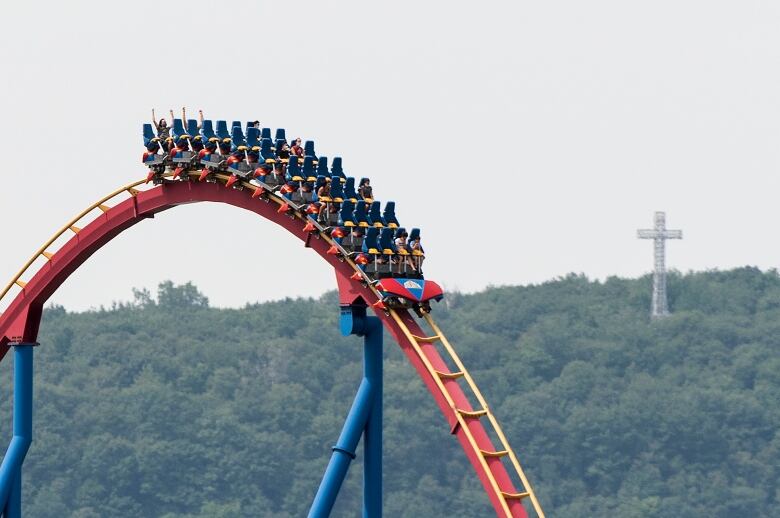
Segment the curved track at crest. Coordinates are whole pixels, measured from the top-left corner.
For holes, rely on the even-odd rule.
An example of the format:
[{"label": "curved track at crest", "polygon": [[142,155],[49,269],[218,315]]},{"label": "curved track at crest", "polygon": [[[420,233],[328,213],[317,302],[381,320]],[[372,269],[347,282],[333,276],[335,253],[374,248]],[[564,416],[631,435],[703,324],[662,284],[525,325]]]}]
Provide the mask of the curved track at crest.
[{"label": "curved track at crest", "polygon": [[[158,213],[180,205],[198,202],[221,202],[251,211],[285,228],[334,267],[341,293],[356,298],[360,297],[371,306],[382,298],[364,276],[358,280],[354,276],[359,269],[345,254],[331,255],[327,251],[335,244],[320,226],[313,232],[305,230],[306,219],[299,213],[281,210],[286,200],[243,181],[232,188],[224,187],[228,175],[216,175],[217,183],[197,182],[197,174],[193,174],[188,181],[167,182],[145,190],[139,189],[145,182],[139,181],[119,189],[88,208],[67,224],[38,251],[0,293],[0,301],[16,286],[21,289],[0,317],[0,361],[14,342],[36,342],[44,303],[70,275],[95,252],[125,230]],[[373,308],[415,369],[436,402],[475,470],[498,516],[526,518],[527,514],[522,501],[527,499],[538,516],[544,518],[544,514],[515,454],[487,403],[451,345],[430,315],[424,315],[424,323],[405,310],[380,310]],[[51,253],[48,249],[61,235],[69,232],[74,235],[59,249]],[[47,260],[26,282],[21,279],[41,256]],[[81,229],[75,225],[96,209],[101,213]],[[445,360],[448,355],[455,368],[451,370]],[[113,206],[107,205],[121,197],[126,197]],[[421,324],[430,330],[427,334]]]}]

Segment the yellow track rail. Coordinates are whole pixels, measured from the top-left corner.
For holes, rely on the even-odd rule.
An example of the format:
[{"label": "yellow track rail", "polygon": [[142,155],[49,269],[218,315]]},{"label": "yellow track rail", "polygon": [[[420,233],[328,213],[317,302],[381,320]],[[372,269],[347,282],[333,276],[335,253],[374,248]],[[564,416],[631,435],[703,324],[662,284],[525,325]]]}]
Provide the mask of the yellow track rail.
[{"label": "yellow track rail", "polygon": [[544,518],[544,513],[530,484],[521,466],[502,429],[487,403],[481,392],[456,352],[444,334],[440,329],[433,319],[430,314],[426,314],[424,318],[434,332],[438,335],[448,354],[464,377],[469,387],[477,399],[482,409],[486,410],[486,415],[500,441],[503,448],[508,454],[512,464],[522,483],[526,491],[534,509],[540,518]]},{"label": "yellow track rail", "polygon": [[[426,368],[449,405],[454,411],[459,425],[463,430],[471,447],[479,459],[482,466],[490,481],[491,487],[502,503],[502,508],[508,517],[512,517],[507,500],[515,498],[529,498],[536,513],[539,518],[545,518],[544,513],[532,488],[502,430],[473,379],[443,333],[429,314],[424,317],[435,333],[436,337],[422,337],[413,335],[395,310],[390,310],[390,314],[396,323],[402,330],[423,362]],[[455,374],[462,375],[467,381],[468,385],[478,401],[481,408],[476,411],[464,411],[458,408],[442,380],[448,378],[448,373],[441,373],[434,368],[424,351],[420,347],[419,342],[430,343],[437,340],[441,341],[458,370]],[[514,467],[524,487],[525,492],[516,494],[510,494],[502,491],[490,468],[487,463],[486,458],[497,457],[504,451],[508,453]],[[496,452],[486,452],[479,447],[467,424],[466,419],[478,417],[486,415],[501,443],[503,451]]]},{"label": "yellow track rail", "polygon": [[[545,518],[536,496],[501,428],[476,384],[452,346],[430,315],[426,314],[424,318],[434,332],[434,336],[417,336],[412,333],[395,310],[391,309],[386,311],[403,332],[453,411],[459,425],[464,432],[470,446],[480,460],[480,464],[487,475],[492,489],[497,496],[507,517],[512,517],[508,501],[514,499],[529,498],[538,517]],[[26,283],[20,279],[40,256],[49,260],[54,255],[48,249],[56,240],[69,231],[77,234],[81,228],[75,225],[96,208],[106,213],[110,208],[107,203],[125,193],[135,197],[140,191],[136,188],[146,184],[146,180],[140,180],[121,187],[89,206],[69,221],[38,249],[9,282],[0,293],[1,302],[15,284],[23,289]],[[486,459],[503,457],[508,455],[524,487],[524,492],[511,494],[502,491],[489,466]],[[492,452],[481,450],[468,426],[467,419],[481,418],[486,415],[501,444],[502,450]],[[458,408],[442,380],[453,380],[463,377],[482,408],[472,411]],[[446,373],[436,370],[421,347],[419,343],[432,343],[441,341],[447,353],[457,367],[458,371]],[[357,272],[361,273],[366,281],[370,281],[351,259],[343,254],[343,259]],[[287,201],[274,194],[269,192],[267,197],[280,205]],[[328,234],[320,231],[320,236],[331,245],[336,244]],[[380,301],[381,295],[371,282],[367,285]],[[246,181],[240,181],[241,186],[250,189],[258,188]],[[226,181],[230,175],[216,174],[217,179]],[[301,214],[293,213],[295,218],[306,219]],[[173,173],[165,173],[163,177],[170,177]],[[200,172],[189,172],[185,174],[196,175]]]},{"label": "yellow track rail", "polygon": [[[6,285],[0,293],[0,303],[15,284],[23,289],[26,284],[22,277],[39,257],[43,257],[48,260],[55,254],[47,249],[64,234],[70,231],[76,234],[82,229],[75,225],[96,208],[106,213],[111,207],[106,204],[118,196],[126,193],[132,196],[136,196],[140,192],[137,188],[146,184],[148,180],[144,179],[128,184],[108,194],[82,211],[70,220],[46,241],[30,258]],[[286,201],[272,193],[268,193],[268,197],[280,205]],[[214,174],[218,180],[226,181],[230,175],[224,174]],[[241,185],[247,188],[254,189],[258,187],[242,180]],[[199,172],[191,171],[184,173],[192,176],[197,176]],[[173,176],[172,171],[161,175],[166,178]],[[334,244],[329,236],[323,235],[329,243]],[[347,258],[348,262],[354,267],[354,263]],[[295,216],[303,219],[299,214]]]},{"label": "yellow track rail", "polygon": [[[77,234],[81,229],[75,225],[85,216],[96,209],[106,212],[111,208],[106,203],[119,196],[125,193],[135,196],[139,192],[136,188],[146,183],[146,180],[141,180],[126,185],[116,190],[88,207],[73,218],[61,228],[48,240],[42,245],[7,284],[0,293],[0,302],[5,297],[15,284],[23,288],[26,283],[20,279],[40,256],[48,260],[54,255],[47,249],[60,237],[69,231],[73,232]],[[172,173],[164,175],[169,177]]]}]

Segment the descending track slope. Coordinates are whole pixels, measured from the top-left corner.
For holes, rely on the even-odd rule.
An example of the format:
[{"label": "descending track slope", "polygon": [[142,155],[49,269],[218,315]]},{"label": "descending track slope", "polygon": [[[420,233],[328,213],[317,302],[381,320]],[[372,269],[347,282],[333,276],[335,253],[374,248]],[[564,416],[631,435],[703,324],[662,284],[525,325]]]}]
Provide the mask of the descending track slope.
[{"label": "descending track slope", "polygon": [[[143,180],[120,188],[91,206],[65,225],[38,250],[0,293],[0,301],[17,293],[0,317],[0,360],[14,342],[33,342],[37,339],[43,304],[69,276],[96,251],[122,232],[145,219],[153,218],[155,214],[180,205],[198,202],[220,202],[249,210],[283,227],[334,267],[342,296],[361,298],[371,306],[382,298],[367,278],[354,275],[361,270],[343,253],[336,255],[327,253],[334,246],[339,247],[318,224],[313,232],[305,229],[307,221],[301,214],[286,209],[285,200],[245,182],[226,188],[227,175],[217,175],[217,183],[198,182],[194,172],[189,181],[175,181],[145,189]],[[523,502],[527,501],[539,517],[545,516],[516,456],[490,408],[452,346],[430,315],[418,319],[405,310],[376,310],[377,315],[395,339],[432,395],[475,470],[498,516],[527,517]],[[57,240],[70,232],[71,238],[57,250],[50,249]],[[46,260],[36,271],[32,267],[42,259]],[[94,212],[98,216],[87,221]]]}]

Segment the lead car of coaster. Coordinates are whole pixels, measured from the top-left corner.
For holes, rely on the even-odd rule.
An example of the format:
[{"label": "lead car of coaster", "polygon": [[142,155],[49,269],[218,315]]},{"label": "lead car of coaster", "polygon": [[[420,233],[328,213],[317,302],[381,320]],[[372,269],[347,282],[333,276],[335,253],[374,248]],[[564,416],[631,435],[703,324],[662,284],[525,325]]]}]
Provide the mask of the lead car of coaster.
[{"label": "lead car of coaster", "polygon": [[434,300],[438,302],[443,298],[443,290],[437,283],[431,280],[403,278],[384,278],[375,286],[382,296],[383,301],[386,307],[394,309],[413,309],[420,316],[431,311],[430,301]]}]

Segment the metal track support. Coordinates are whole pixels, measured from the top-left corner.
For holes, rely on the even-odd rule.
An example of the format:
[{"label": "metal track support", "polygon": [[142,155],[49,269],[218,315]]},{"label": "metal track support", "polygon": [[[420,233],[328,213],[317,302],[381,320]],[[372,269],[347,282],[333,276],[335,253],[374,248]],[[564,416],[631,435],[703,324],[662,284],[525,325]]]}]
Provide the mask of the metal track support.
[{"label": "metal track support", "polygon": [[340,325],[343,335],[355,334],[364,337],[364,375],[353,403],[337,443],[332,449],[333,453],[309,512],[309,518],[324,518],[329,516],[346,475],[351,462],[356,456],[356,451],[361,435],[363,436],[364,471],[363,490],[363,518],[380,518],[382,514],[382,426],[383,366],[382,360],[383,346],[383,328],[378,317],[366,316],[366,307],[362,305],[342,305]]},{"label": "metal track support", "polygon": [[14,345],[14,380],[13,437],[0,466],[0,503],[3,518],[21,518],[21,504],[22,464],[32,441],[33,381],[33,350],[36,343],[19,343]]}]

